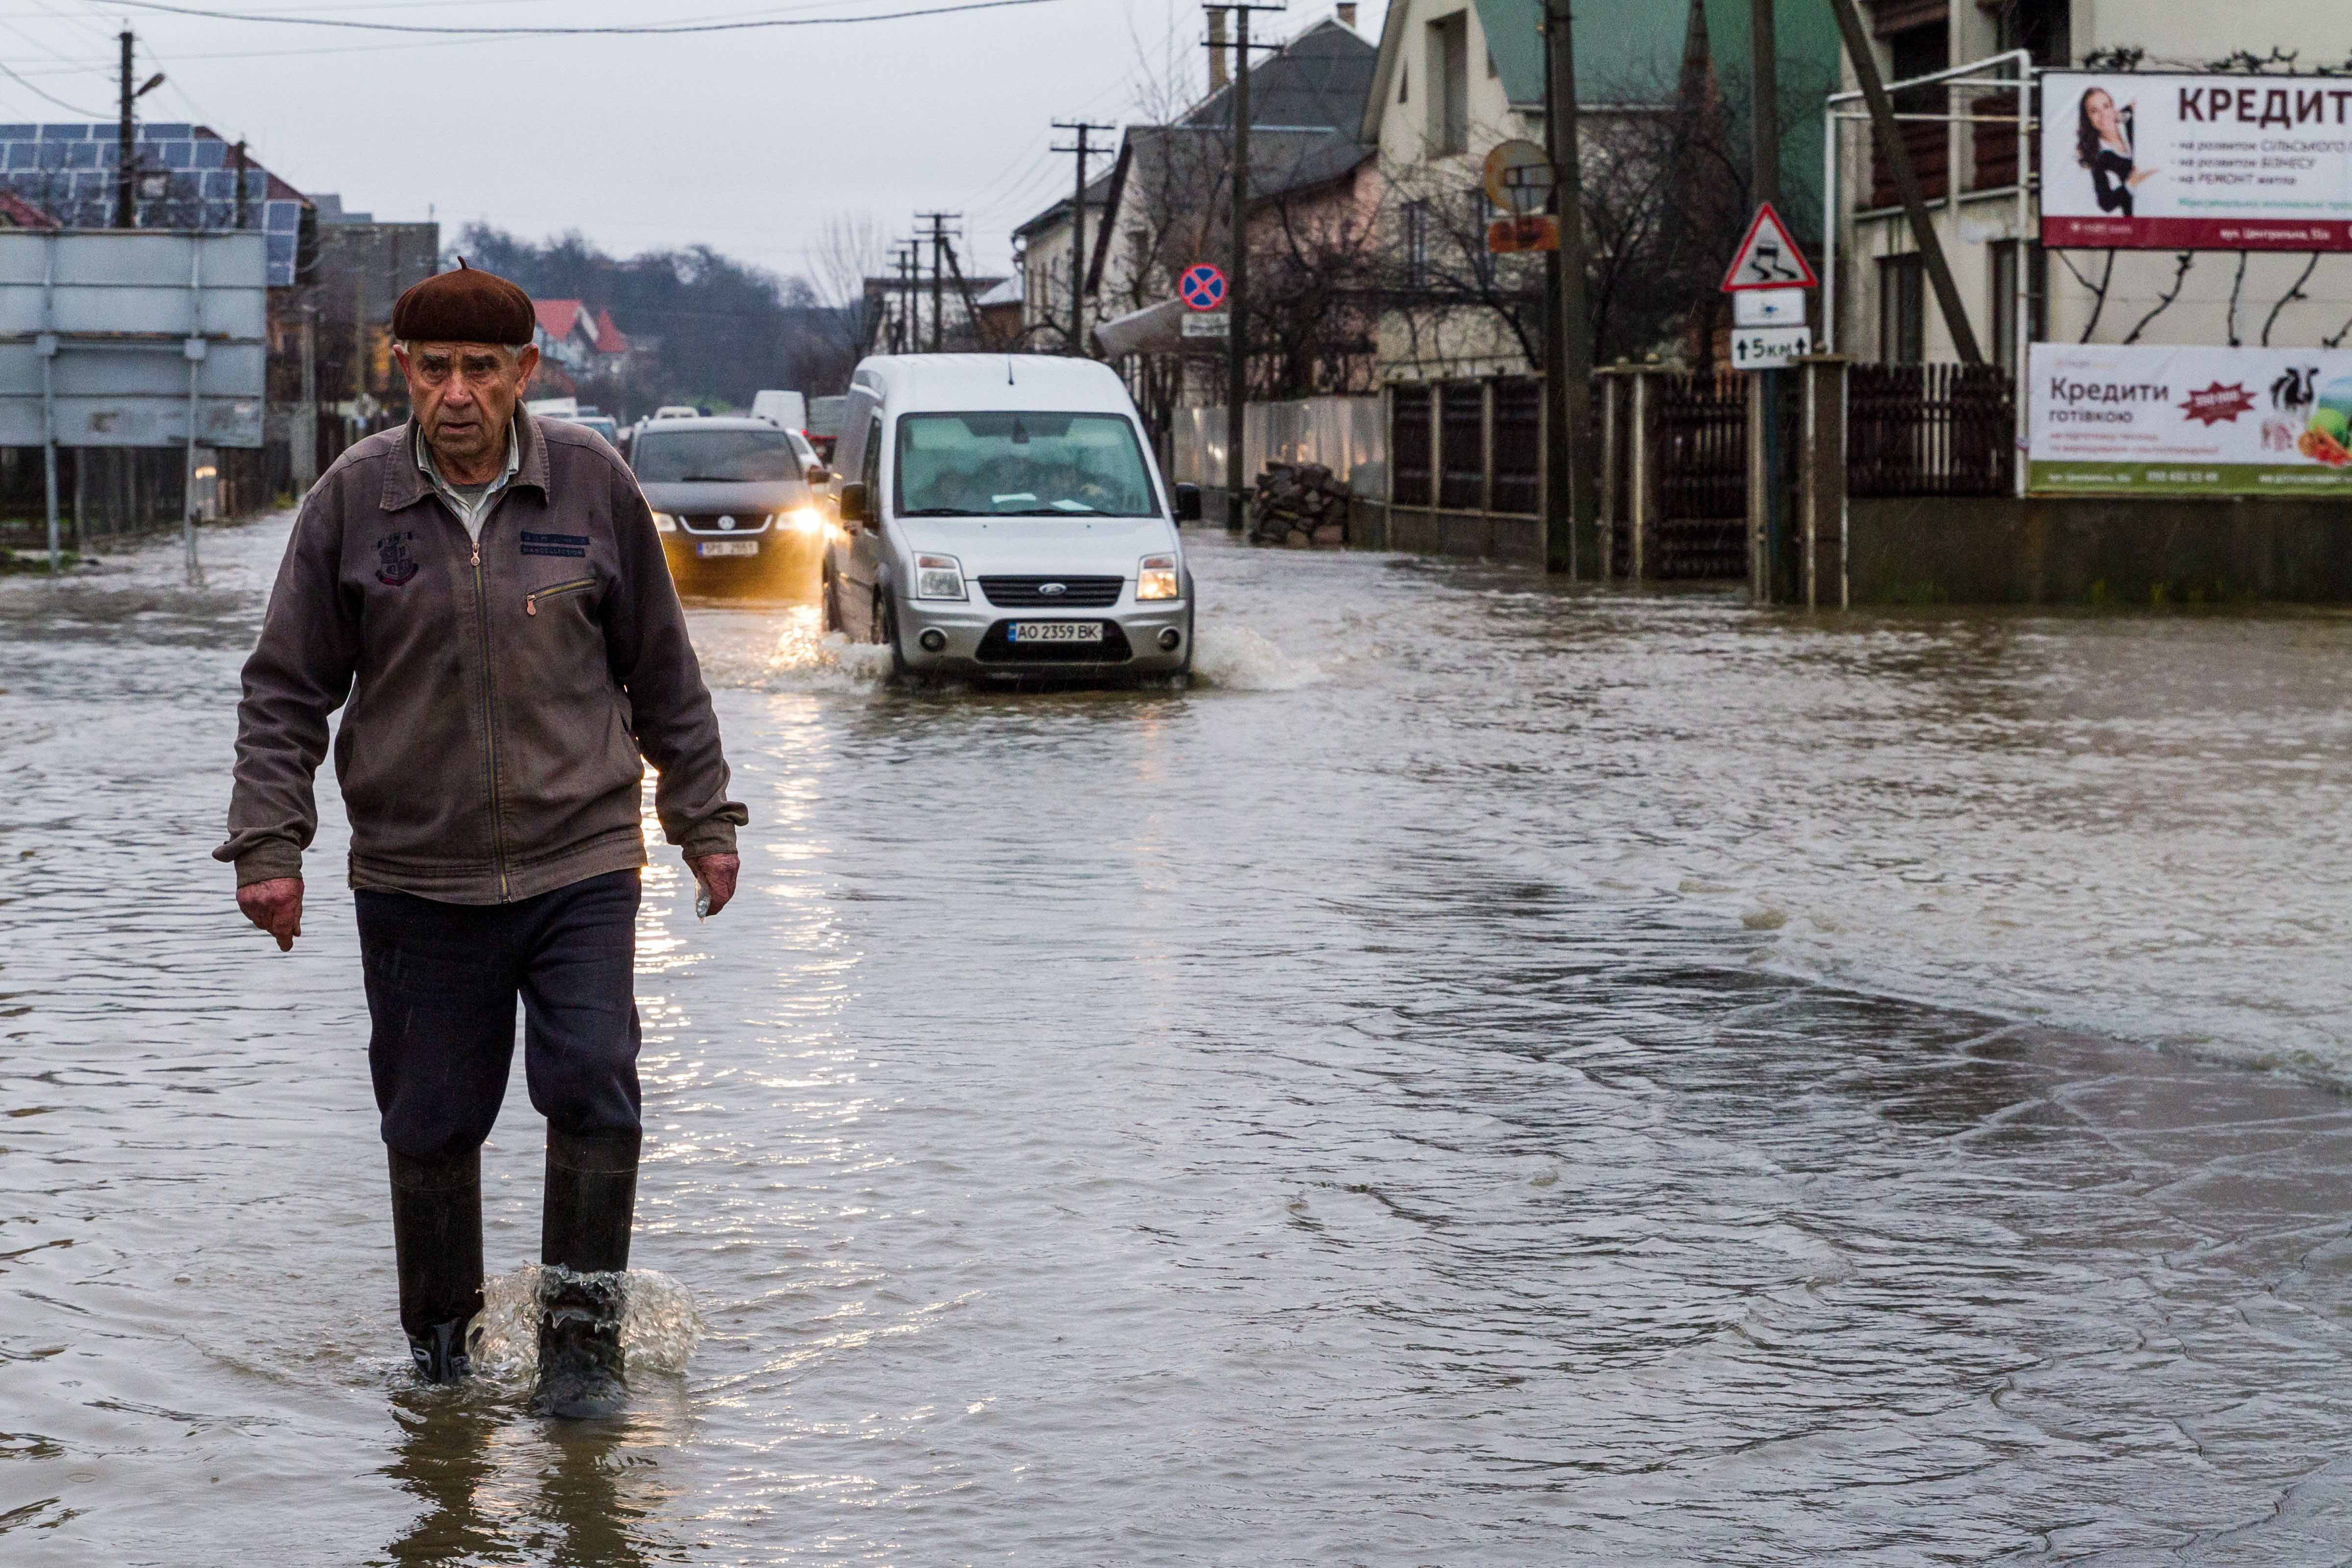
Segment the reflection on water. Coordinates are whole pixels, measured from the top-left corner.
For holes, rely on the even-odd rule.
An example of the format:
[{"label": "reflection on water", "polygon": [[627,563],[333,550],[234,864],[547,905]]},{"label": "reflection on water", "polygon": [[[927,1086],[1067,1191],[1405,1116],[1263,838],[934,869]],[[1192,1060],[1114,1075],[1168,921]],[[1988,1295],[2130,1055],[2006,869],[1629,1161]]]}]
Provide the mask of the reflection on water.
[{"label": "reflection on water", "polygon": [[[330,789],[305,942],[285,958],[237,925],[214,864],[240,662],[283,526],[207,537],[208,588],[187,591],[169,550],[67,586],[0,583],[0,1559],[30,1563],[159,1561],[1413,1563],[2087,1560],[2334,1562],[2351,1533],[2352,1114],[2336,1092],[2227,1058],[2345,1076],[2336,949],[2348,879],[2338,616],[1756,616],[1719,598],[1595,596],[1475,567],[1238,549],[1201,537],[1202,680],[1190,692],[897,692],[865,652],[825,645],[805,608],[698,605],[691,614],[753,822],[737,906],[702,923],[674,858],[656,858],[639,924],[648,1140],[636,1245],[649,1339],[627,1418],[572,1427],[530,1417],[521,1361],[457,1392],[414,1388],[404,1371],[350,909],[331,872],[347,837]],[[486,1250],[506,1310],[524,1301],[538,1236],[541,1137],[519,1090],[485,1155]]]}]

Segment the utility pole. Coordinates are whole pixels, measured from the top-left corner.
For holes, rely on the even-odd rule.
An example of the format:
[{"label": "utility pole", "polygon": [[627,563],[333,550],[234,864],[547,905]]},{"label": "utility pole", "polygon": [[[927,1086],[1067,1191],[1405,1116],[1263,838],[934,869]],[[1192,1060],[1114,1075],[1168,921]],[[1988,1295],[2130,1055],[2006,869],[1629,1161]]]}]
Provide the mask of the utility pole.
[{"label": "utility pole", "polygon": [[242,231],[248,226],[247,204],[246,190],[248,163],[247,142],[241,139],[235,145],[233,152],[233,165],[236,182],[235,227]]},{"label": "utility pole", "polygon": [[[1761,532],[1763,580],[1750,587],[1760,603],[1777,600],[1787,533],[1786,504],[1782,481],[1782,373],[1775,367],[1756,372],[1750,395],[1758,400],[1755,437],[1759,447],[1749,470],[1762,490],[1751,510]],[[1775,0],[1751,0],[1752,186],[1755,205],[1771,204],[1777,213],[1780,195],[1780,140]]]},{"label": "utility pole", "polygon": [[895,272],[898,310],[892,331],[892,353],[913,352],[919,346],[913,313],[913,269],[916,266],[917,241],[894,242],[892,264]]},{"label": "utility pole", "polygon": [[1227,530],[1238,531],[1244,526],[1247,486],[1244,456],[1248,367],[1247,216],[1249,195],[1249,137],[1252,115],[1250,90],[1250,16],[1255,11],[1280,12],[1284,6],[1225,0],[1204,7],[1212,13],[1231,13],[1234,22],[1230,185],[1232,194],[1227,275]]},{"label": "utility pole", "polygon": [[1112,131],[1112,125],[1051,121],[1053,129],[1075,132],[1076,146],[1053,148],[1055,153],[1075,153],[1076,166],[1073,207],[1072,271],[1072,298],[1068,352],[1074,355],[1089,355],[1083,325],[1083,303],[1087,261],[1086,230],[1088,146],[1088,133],[1094,130]]},{"label": "utility pole", "polygon": [[1949,335],[1963,363],[1980,364],[1984,362],[1939,239],[1927,214],[1924,195],[1878,68],[1872,38],[1852,0],[1831,0],[1861,90],[1866,101],[1879,150],[1886,159]]},{"label": "utility pole", "polygon": [[927,221],[932,226],[929,237],[931,251],[931,327],[929,352],[937,353],[944,351],[944,323],[943,299],[947,235],[944,224],[952,219],[960,219],[961,214],[929,213],[916,215],[919,221]]},{"label": "utility pole", "polygon": [[947,263],[977,341],[983,349],[992,349],[997,346],[993,334],[985,328],[969,281],[961,271],[959,256],[950,241],[946,247]]},{"label": "utility pole", "polygon": [[300,388],[296,417],[299,426],[290,433],[289,447],[292,482],[299,500],[308,493],[318,478],[317,447],[318,412],[316,363],[318,306],[306,302],[301,308],[299,332]]},{"label": "utility pole", "polygon": [[1591,344],[1587,306],[1578,101],[1575,80],[1570,0],[1545,0],[1546,139],[1553,171],[1559,247],[1547,258],[1546,563],[1548,571],[1573,574],[1579,563],[1578,539],[1590,530],[1594,515],[1596,455],[1591,416]]},{"label": "utility pole", "polygon": [[134,156],[133,105],[134,34],[127,28],[120,34],[120,88],[115,215],[115,227],[126,229],[135,226],[134,195],[135,163]]}]

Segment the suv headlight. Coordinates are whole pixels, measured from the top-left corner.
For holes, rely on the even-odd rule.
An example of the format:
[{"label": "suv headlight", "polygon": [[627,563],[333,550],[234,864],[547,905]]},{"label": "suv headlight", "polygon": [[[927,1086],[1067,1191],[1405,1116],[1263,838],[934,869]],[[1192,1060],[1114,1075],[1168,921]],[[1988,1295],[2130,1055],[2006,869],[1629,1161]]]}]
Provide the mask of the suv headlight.
[{"label": "suv headlight", "polygon": [[678,525],[677,520],[674,515],[656,510],[652,514],[655,524],[659,532],[673,532],[677,531]]},{"label": "suv headlight", "polygon": [[919,554],[916,558],[917,580],[915,598],[926,600],[964,600],[967,595],[959,561],[950,555]]},{"label": "suv headlight", "polygon": [[1181,597],[1181,579],[1177,557],[1171,554],[1146,556],[1139,563],[1137,580],[1136,598],[1139,602],[1177,599]]}]

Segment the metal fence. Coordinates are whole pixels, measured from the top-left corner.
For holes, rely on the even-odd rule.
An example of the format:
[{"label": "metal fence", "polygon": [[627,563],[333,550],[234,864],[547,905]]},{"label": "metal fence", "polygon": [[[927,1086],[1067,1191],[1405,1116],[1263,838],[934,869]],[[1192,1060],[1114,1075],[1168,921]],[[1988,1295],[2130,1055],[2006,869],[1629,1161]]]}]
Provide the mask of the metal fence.
[{"label": "metal fence", "polygon": [[1924,364],[1854,364],[1848,374],[1848,492],[1856,497],[2000,496],[2013,493],[2017,425],[2011,373],[1997,365]]},{"label": "metal fence", "polygon": [[1433,500],[1433,389],[1427,384],[1399,384],[1391,389],[1391,462],[1393,466],[1393,500],[1400,505],[1426,506]]},{"label": "metal fence", "polygon": [[[1244,411],[1244,475],[1253,480],[1270,461],[1321,464],[1359,495],[1381,498],[1388,484],[1388,442],[1378,396],[1327,396],[1245,405]],[[1225,481],[1227,414],[1222,405],[1176,409],[1172,421],[1173,479],[1219,489]]]},{"label": "metal fence", "polygon": [[1749,376],[1739,372],[1668,374],[1656,378],[1654,432],[1659,491],[1658,521],[1647,574],[1664,580],[1706,580],[1744,577],[1747,573],[1747,426]]}]

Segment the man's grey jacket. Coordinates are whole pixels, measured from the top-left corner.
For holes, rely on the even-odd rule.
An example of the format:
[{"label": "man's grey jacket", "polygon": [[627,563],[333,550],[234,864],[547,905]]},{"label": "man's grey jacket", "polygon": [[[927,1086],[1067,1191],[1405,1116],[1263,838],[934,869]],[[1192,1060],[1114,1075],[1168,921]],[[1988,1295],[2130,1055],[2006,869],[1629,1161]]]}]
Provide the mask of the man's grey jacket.
[{"label": "man's grey jacket", "polygon": [[640,806],[644,762],[659,770],[656,805],[665,837],[690,857],[732,851],[746,809],[730,799],[719,730],[647,503],[618,455],[592,431],[520,413],[514,423],[520,466],[472,540],[415,462],[413,425],[367,437],[339,458],[304,500],[244,679],[228,839],[214,855],[236,864],[239,884],[297,875],[318,823],[312,778],[327,750],[329,715],[349,702],[334,743],[336,773],[352,827],[351,883],[467,905],[506,902],[645,863]]}]

